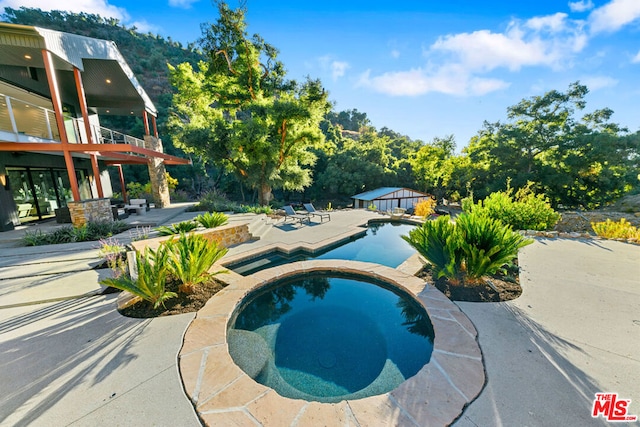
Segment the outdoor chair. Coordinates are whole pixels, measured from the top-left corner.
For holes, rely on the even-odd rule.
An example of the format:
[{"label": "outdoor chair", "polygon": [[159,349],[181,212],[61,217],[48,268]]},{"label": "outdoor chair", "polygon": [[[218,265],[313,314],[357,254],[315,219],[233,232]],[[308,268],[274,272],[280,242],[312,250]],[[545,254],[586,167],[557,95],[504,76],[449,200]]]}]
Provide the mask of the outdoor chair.
[{"label": "outdoor chair", "polygon": [[315,216],[319,216],[322,223],[323,222],[325,217],[328,221],[330,221],[330,215],[328,212],[318,211],[316,210],[312,204],[313,203],[305,203],[307,204],[303,204],[304,208],[305,208],[309,215]]},{"label": "outdoor chair", "polygon": [[310,220],[310,219],[309,215],[305,214],[299,214],[294,210],[292,206],[288,205],[284,205],[283,209],[285,213],[284,221],[287,221],[290,217],[294,222],[296,221],[300,223],[307,222],[307,224]]}]

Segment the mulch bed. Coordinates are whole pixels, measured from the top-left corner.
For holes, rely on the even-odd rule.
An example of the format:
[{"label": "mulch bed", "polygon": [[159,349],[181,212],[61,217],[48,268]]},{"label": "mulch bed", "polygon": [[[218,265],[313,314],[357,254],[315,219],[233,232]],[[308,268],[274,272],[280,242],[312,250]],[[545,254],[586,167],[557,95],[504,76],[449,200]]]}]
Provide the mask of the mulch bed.
[{"label": "mulch bed", "polygon": [[124,309],[120,310],[121,314],[128,317],[139,318],[148,318],[195,312],[202,308],[209,299],[219,291],[224,288],[224,284],[213,278],[196,286],[195,292],[191,294],[178,293],[178,283],[174,281],[167,282],[166,291],[176,292],[178,296],[165,301],[164,306],[160,305],[158,308],[154,309],[152,304],[146,301],[142,301]]},{"label": "mulch bed", "polygon": [[506,274],[498,274],[488,277],[482,278],[479,284],[472,283],[457,284],[451,283],[447,278],[434,279],[428,264],[425,269],[417,275],[432,284],[449,298],[453,301],[484,302],[499,302],[512,300],[517,298],[522,294],[522,289],[519,283],[519,279],[518,266],[514,262],[513,266],[507,269]]}]

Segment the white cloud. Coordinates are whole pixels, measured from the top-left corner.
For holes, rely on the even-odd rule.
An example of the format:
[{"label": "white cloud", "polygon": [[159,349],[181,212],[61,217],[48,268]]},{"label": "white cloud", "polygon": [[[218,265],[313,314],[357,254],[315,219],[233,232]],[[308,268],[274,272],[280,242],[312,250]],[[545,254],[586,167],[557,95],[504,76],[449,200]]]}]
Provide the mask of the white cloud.
[{"label": "white cloud", "polygon": [[611,87],[613,87],[617,85],[619,81],[611,77],[605,76],[589,76],[580,79],[580,82],[588,87],[590,91],[594,91],[600,89]]},{"label": "white cloud", "polygon": [[149,33],[153,33],[156,34],[160,32],[161,28],[155,25],[151,24],[146,21],[136,21],[128,25],[136,27],[136,31],[143,34]]},{"label": "white cloud", "polygon": [[583,50],[588,40],[583,21],[570,20],[565,12],[551,15],[535,17],[525,21],[513,20],[503,32],[494,32],[487,30],[446,35],[439,38],[424,53],[429,65],[408,70],[397,70],[374,76],[368,71],[360,76],[359,85],[394,96],[417,96],[432,92],[463,96],[468,95],[481,95],[504,89],[510,85],[507,81],[485,75],[495,70],[504,69],[515,72],[525,67],[541,66],[559,69],[568,66],[577,53]]},{"label": "white cloud", "polygon": [[462,33],[439,38],[431,47],[431,51],[441,51],[449,54],[455,58],[461,63],[477,71],[490,71],[496,68],[503,67],[515,72],[524,66],[544,65],[556,68],[561,66],[564,61],[573,54],[580,51],[586,46],[587,38],[583,31],[581,22],[568,20],[566,14],[559,13],[554,15],[533,18],[523,23],[519,21],[512,21],[504,33],[496,33],[486,30],[476,31],[472,33]]},{"label": "white cloud", "polygon": [[168,2],[169,6],[187,9],[191,8],[192,4],[200,0],[169,0]]},{"label": "white cloud", "polygon": [[[317,63],[319,63],[321,69],[326,72],[330,72],[331,76],[334,81],[341,77],[345,75],[347,69],[352,68],[348,62],[335,60],[331,55],[326,55],[321,57],[317,58]],[[314,67],[314,64],[306,64],[310,67]]]},{"label": "white cloud", "polygon": [[346,71],[350,66],[347,62],[339,61],[333,61],[331,64],[331,71],[333,80],[337,80],[340,77],[344,76]]},{"label": "white cloud", "polygon": [[76,0],[62,4],[59,0],[2,0],[0,3],[0,11],[7,7],[18,9],[21,7],[34,8],[38,8],[45,11],[58,10],[63,10],[77,13],[82,12],[92,14],[97,14],[103,17],[110,17],[125,21],[129,19],[129,16],[124,8],[117,7],[109,4],[107,0]]},{"label": "white cloud", "polygon": [[624,26],[630,23],[640,19],[640,1],[636,0],[613,0],[607,4],[594,10],[590,14],[588,19],[592,33],[605,32],[613,32],[618,30]]},{"label": "white cloud", "polygon": [[634,63],[640,63],[640,51],[638,51],[638,53],[632,58],[631,62]]},{"label": "white cloud", "polygon": [[394,49],[390,52],[390,56],[395,59],[397,59],[399,58],[401,54],[399,50],[395,49]]},{"label": "white cloud", "polygon": [[457,96],[472,95],[481,95],[508,87],[509,83],[496,79],[474,77],[459,66],[451,65],[432,72],[419,68],[407,71],[389,72],[372,78],[369,70],[360,76],[357,86],[370,88],[378,92],[393,96],[418,96],[434,92]]},{"label": "white cloud", "polygon": [[591,0],[580,0],[582,1],[569,2],[569,7],[572,12],[582,12],[590,10],[595,6]]}]

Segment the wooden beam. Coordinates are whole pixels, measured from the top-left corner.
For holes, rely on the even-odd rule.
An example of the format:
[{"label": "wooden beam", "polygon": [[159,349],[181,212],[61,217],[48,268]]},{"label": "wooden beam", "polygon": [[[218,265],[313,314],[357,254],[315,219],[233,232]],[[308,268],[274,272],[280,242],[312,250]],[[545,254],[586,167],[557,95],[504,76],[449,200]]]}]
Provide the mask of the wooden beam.
[{"label": "wooden beam", "polygon": [[73,159],[70,152],[67,148],[69,144],[65,126],[60,93],[52,57],[51,53],[45,49],[41,49],[49,88],[51,95],[56,121],[61,140],[61,146],[65,161],[68,176],[74,201],[79,201],[81,200]]}]

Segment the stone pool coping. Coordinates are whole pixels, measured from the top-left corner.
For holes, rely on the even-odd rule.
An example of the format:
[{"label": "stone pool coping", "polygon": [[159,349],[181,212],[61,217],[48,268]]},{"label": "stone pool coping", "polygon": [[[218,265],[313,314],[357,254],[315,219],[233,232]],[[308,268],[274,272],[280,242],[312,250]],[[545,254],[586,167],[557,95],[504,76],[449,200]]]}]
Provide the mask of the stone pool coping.
[{"label": "stone pool coping", "polygon": [[[354,261],[332,260],[308,260],[275,267],[244,277],[232,272],[216,277],[227,283],[227,287],[210,299],[198,313],[186,332],[179,356],[179,368],[185,391],[205,425],[251,425],[274,426],[338,425],[377,426],[382,425],[433,426],[448,425],[460,416],[465,407],[479,394],[486,382],[482,356],[474,326],[459,308],[434,287],[406,272],[377,264]],[[236,365],[229,354],[226,338],[228,322],[235,308],[252,289],[294,275],[316,271],[340,271],[385,281],[415,296],[425,307],[433,325],[435,334],[434,347],[430,362],[415,375],[390,392],[381,395],[335,403],[320,403],[282,397],[273,390],[254,381]]]}]

